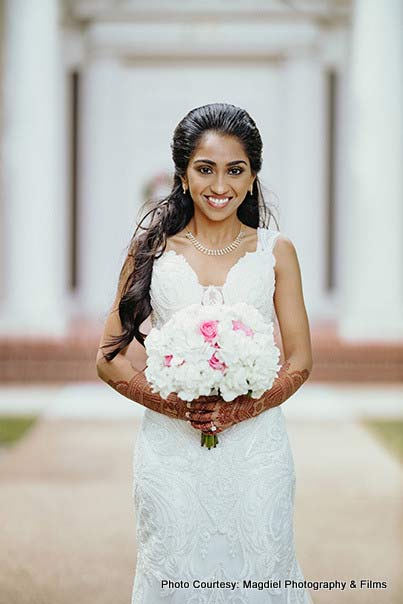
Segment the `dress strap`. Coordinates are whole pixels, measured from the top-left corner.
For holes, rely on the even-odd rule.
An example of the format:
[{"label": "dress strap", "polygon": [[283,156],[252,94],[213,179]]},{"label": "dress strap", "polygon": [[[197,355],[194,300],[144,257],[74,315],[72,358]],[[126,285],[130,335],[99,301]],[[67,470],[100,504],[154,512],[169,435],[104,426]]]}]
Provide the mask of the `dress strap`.
[{"label": "dress strap", "polygon": [[275,242],[280,234],[280,231],[275,230],[270,228],[259,228],[260,237],[261,245],[261,249],[271,251],[272,253]]}]

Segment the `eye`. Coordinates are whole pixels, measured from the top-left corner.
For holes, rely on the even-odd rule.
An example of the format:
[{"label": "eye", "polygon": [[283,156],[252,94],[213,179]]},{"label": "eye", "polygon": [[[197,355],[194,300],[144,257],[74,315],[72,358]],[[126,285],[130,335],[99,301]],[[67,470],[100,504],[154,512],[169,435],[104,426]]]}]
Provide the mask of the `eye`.
[{"label": "eye", "polygon": [[[230,171],[235,170],[239,171],[234,174],[233,172],[233,175],[239,175],[244,171],[243,168],[237,167],[234,167],[230,168]],[[211,170],[211,168],[207,166],[202,166],[199,170],[200,173],[204,174],[208,174],[208,172],[203,171],[206,170]]]},{"label": "eye", "polygon": [[238,170],[237,174],[235,175],[238,175],[242,173],[244,171],[243,168],[238,167],[234,167],[230,169],[233,170]]}]

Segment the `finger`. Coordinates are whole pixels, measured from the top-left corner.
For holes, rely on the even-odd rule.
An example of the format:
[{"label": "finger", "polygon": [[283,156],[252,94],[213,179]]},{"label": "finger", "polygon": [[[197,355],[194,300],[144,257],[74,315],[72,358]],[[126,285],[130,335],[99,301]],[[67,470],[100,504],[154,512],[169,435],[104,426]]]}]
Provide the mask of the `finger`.
[{"label": "finger", "polygon": [[190,410],[186,414],[186,415],[191,421],[195,421],[205,423],[211,423],[211,414],[207,413],[201,413]]},{"label": "finger", "polygon": [[202,423],[198,422],[191,422],[192,427],[205,433],[213,435],[216,434],[220,433],[222,431],[221,429],[217,427],[216,430],[211,430],[211,427],[209,427]]},{"label": "finger", "polygon": [[190,414],[190,419],[204,423],[209,423],[214,422],[218,419],[218,415],[216,411],[217,410],[215,410],[211,412],[204,413],[194,412],[193,410],[189,410]]},{"label": "finger", "polygon": [[220,395],[208,395],[210,396],[206,396],[199,398],[201,399],[196,399],[195,403],[196,402],[216,403],[221,401],[223,401],[222,400]]},{"label": "finger", "polygon": [[192,404],[202,403],[206,403],[211,404],[221,401],[221,397],[218,395],[204,395],[197,398],[192,401]]},{"label": "finger", "polygon": [[192,427],[198,430],[202,431],[206,433],[214,433],[211,430],[211,422],[207,423],[202,422],[190,421]]},{"label": "finger", "polygon": [[212,412],[216,407],[216,403],[198,402],[193,402],[191,403],[190,404],[189,409],[197,411],[203,411]]},{"label": "finger", "polygon": [[196,413],[193,417],[189,417],[192,424],[196,424],[202,428],[199,429],[210,429],[215,423],[215,419],[211,416],[209,417],[205,415],[200,417],[200,415],[198,418]]}]

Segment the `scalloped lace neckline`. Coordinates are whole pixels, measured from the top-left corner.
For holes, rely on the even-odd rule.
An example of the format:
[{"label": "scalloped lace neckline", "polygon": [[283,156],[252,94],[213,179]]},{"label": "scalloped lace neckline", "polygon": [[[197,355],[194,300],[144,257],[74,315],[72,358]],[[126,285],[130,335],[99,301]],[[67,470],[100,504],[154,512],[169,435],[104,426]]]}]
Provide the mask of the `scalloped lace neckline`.
[{"label": "scalloped lace neckline", "polygon": [[230,276],[233,271],[248,257],[252,255],[257,255],[263,251],[263,248],[261,244],[261,239],[260,226],[257,229],[257,249],[254,251],[248,251],[237,260],[230,268],[227,273],[224,283],[221,285],[216,285],[212,284],[206,285],[201,284],[198,276],[195,270],[191,265],[183,254],[179,253],[174,250],[169,250],[163,253],[162,257],[169,254],[173,254],[175,258],[181,259],[185,265],[192,274],[197,284],[200,288],[205,289],[212,287],[219,289],[224,289],[228,282]]}]

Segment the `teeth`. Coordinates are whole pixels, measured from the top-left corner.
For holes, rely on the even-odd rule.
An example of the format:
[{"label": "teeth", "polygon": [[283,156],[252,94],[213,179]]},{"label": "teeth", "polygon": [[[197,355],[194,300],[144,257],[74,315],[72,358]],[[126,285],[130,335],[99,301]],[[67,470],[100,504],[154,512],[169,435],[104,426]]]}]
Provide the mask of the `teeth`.
[{"label": "teeth", "polygon": [[228,202],[229,200],[229,198],[215,199],[217,198],[212,197],[208,197],[209,201],[217,205],[222,205]]}]

